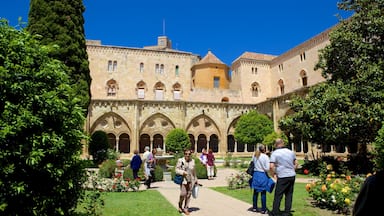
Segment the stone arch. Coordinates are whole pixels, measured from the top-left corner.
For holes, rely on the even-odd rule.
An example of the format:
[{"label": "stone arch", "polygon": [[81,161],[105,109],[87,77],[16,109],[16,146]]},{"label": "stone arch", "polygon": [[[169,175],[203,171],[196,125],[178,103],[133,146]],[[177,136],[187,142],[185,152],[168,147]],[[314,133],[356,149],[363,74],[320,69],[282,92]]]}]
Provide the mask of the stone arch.
[{"label": "stone arch", "polygon": [[[149,144],[150,149],[159,147],[163,149],[162,150],[166,151],[166,147],[164,143],[164,139],[167,135],[172,129],[176,128],[174,123],[168,117],[163,114],[159,113],[156,113],[145,120],[141,126],[139,131],[140,137],[139,143],[140,143],[140,149],[145,147],[141,145],[141,143],[145,143],[141,140],[143,134],[147,134],[149,139],[149,143]],[[142,145],[147,145],[148,143],[148,142],[145,142],[146,143]]]},{"label": "stone arch", "polygon": [[[216,123],[208,116],[204,114],[201,114],[192,119],[190,123],[187,125],[186,130],[190,137],[191,138],[192,137],[197,138],[197,143],[191,147],[194,149],[198,152],[201,152],[202,148],[208,148],[208,144],[209,140],[206,139],[209,138],[213,135],[217,136],[218,139],[221,135],[221,133]],[[220,146],[219,144],[220,140],[217,139],[217,141],[215,141],[215,145]]]},{"label": "stone arch", "polygon": [[175,128],[176,128],[174,124],[171,119],[163,114],[159,113],[156,113],[146,119],[140,127],[139,134],[147,134],[151,137],[152,137],[156,134],[161,134],[165,138],[169,131]]},{"label": "stone arch", "polygon": [[126,133],[131,136],[132,132],[130,127],[127,121],[119,115],[116,113],[112,112],[108,112],[99,117],[90,127],[90,132],[91,134],[96,131],[99,130],[105,131],[107,133],[112,133],[116,135],[116,136],[120,136],[120,134]]},{"label": "stone arch", "polygon": [[217,134],[219,138],[221,135],[221,133],[218,126],[217,125],[214,120],[213,120],[208,116],[204,114],[201,114],[192,119],[188,125],[187,124],[186,130],[188,133],[194,135],[194,137],[198,137],[199,134],[204,134],[208,137],[212,135],[213,134]]}]

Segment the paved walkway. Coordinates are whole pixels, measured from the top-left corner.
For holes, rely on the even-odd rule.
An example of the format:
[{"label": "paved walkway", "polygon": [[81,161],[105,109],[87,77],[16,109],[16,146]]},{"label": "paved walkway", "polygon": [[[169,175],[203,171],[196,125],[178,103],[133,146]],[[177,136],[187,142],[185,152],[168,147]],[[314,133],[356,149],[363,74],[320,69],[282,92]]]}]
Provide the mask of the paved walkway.
[{"label": "paved walkway", "polygon": [[[214,215],[227,216],[234,216],[263,215],[258,213],[252,212],[252,206],[248,203],[239,200],[223,194],[210,189],[210,187],[223,186],[227,186],[227,177],[233,173],[237,173],[239,171],[229,168],[219,168],[217,171],[217,176],[214,180],[200,179],[199,183],[203,185],[199,190],[199,193],[197,199],[191,198],[190,206],[191,216],[210,216]],[[179,190],[179,186],[171,181],[164,181],[162,182],[157,182],[153,183],[153,187],[157,190],[174,206],[176,211],[178,208]],[[308,182],[312,180],[308,179],[296,179],[296,181],[301,182]],[[249,199],[253,199],[250,196]]]}]

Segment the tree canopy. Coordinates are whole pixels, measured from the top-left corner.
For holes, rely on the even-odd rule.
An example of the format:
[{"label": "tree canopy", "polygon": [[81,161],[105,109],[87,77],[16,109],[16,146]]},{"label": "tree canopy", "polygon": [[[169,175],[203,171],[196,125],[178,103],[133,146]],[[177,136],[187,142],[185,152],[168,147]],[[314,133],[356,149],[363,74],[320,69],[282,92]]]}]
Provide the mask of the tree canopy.
[{"label": "tree canopy", "polygon": [[241,143],[255,145],[262,142],[267,135],[273,132],[273,122],[265,115],[260,114],[256,111],[250,111],[250,112],[243,114],[239,119],[236,124],[234,136],[237,141]]},{"label": "tree canopy", "polygon": [[165,144],[167,147],[166,151],[168,152],[179,153],[183,153],[184,149],[190,148],[192,146],[191,145],[188,134],[187,133],[185,130],[178,128],[174,128],[176,129],[171,130],[166,137],[165,142]]},{"label": "tree canopy", "polygon": [[84,116],[80,101],[70,84],[67,67],[59,61],[48,56],[54,48],[42,45],[23,29],[17,30],[9,26],[3,19],[0,23],[0,141],[0,215],[68,215],[76,206],[78,198],[81,196],[84,177],[80,156],[82,148],[82,140],[86,137],[83,133]]},{"label": "tree canopy", "polygon": [[321,70],[326,82],[313,87],[305,98],[295,98],[291,104],[294,114],[282,119],[279,124],[281,129],[290,132],[296,136],[300,136],[313,142],[325,144],[332,144],[343,143],[348,145],[353,144],[367,144],[373,141],[384,119],[383,105],[384,99],[384,12],[384,1],[370,0],[349,1],[343,0],[339,5],[340,9],[355,11],[353,15],[346,20],[342,20],[330,33],[330,44],[320,51],[319,61],[315,68]]},{"label": "tree canopy", "polygon": [[63,62],[69,69],[68,71],[72,86],[78,93],[82,100],[82,106],[86,114],[90,98],[90,86],[91,80],[89,68],[88,56],[86,50],[86,42],[84,32],[84,21],[83,14],[85,10],[82,0],[30,0],[30,7],[27,30],[34,35],[40,35],[39,39],[43,45],[55,45],[59,47],[49,54],[50,56]]}]

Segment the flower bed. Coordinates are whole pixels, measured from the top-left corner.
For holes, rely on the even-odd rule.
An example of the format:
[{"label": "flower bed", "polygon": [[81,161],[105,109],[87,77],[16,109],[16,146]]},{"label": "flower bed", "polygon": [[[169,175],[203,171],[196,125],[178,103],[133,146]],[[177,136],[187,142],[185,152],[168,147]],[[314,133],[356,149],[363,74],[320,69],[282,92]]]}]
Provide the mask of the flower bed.
[{"label": "flower bed", "polygon": [[135,191],[139,190],[141,183],[141,179],[134,179],[124,178],[121,172],[116,172],[114,177],[112,178],[101,178],[98,174],[98,172],[93,170],[94,171],[89,171],[87,172],[88,176],[88,178],[84,185],[85,190],[86,189],[93,190],[97,189],[96,190],[108,192],[122,192]]},{"label": "flower bed", "polygon": [[309,183],[305,186],[307,191],[313,200],[313,204],[321,208],[325,208],[329,210],[332,210],[340,214],[348,214],[351,212],[352,204],[355,200],[360,189],[361,184],[365,181],[365,177],[357,176],[352,177],[348,174],[343,174],[337,175],[332,169],[332,165],[328,165],[324,162],[321,166],[320,179],[311,183]]}]

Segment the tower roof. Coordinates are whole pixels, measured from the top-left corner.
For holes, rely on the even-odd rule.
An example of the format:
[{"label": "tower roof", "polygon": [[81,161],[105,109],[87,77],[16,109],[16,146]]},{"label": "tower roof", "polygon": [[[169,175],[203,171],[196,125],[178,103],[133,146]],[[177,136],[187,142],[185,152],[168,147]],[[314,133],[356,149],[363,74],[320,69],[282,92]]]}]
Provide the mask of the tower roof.
[{"label": "tower roof", "polygon": [[209,50],[208,53],[196,64],[221,64],[226,65],[219,59]]}]

